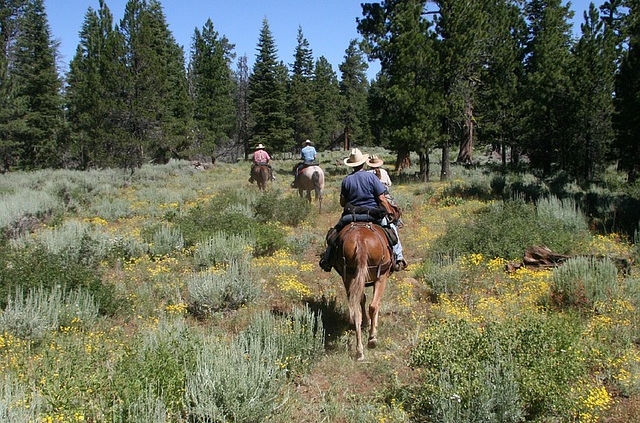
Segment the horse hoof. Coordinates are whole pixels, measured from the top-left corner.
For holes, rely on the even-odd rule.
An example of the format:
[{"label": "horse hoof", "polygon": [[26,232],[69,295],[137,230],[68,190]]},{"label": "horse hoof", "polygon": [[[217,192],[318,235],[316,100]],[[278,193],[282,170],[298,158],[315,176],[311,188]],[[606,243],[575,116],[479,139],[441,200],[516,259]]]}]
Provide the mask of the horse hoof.
[{"label": "horse hoof", "polygon": [[356,361],[363,361],[365,357],[364,358],[364,353],[358,353],[356,357]]},{"label": "horse hoof", "polygon": [[370,338],[368,341],[368,348],[376,348],[377,344],[377,338]]}]

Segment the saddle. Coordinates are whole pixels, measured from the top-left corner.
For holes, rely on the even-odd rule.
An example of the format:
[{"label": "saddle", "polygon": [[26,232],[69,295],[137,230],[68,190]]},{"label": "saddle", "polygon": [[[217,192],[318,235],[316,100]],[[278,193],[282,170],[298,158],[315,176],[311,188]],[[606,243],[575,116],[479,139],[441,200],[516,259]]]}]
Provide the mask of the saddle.
[{"label": "saddle", "polygon": [[[343,228],[349,224],[359,222],[373,223],[382,228],[391,247],[392,247],[398,243],[398,238],[394,230],[388,225],[382,225],[382,218],[386,216],[386,211],[383,209],[365,209],[369,211],[365,213],[357,213],[343,214],[339,222],[332,228],[330,228],[326,236],[326,241],[328,245],[335,246],[338,238],[338,235]],[[385,216],[379,217],[381,212],[385,212]]]}]

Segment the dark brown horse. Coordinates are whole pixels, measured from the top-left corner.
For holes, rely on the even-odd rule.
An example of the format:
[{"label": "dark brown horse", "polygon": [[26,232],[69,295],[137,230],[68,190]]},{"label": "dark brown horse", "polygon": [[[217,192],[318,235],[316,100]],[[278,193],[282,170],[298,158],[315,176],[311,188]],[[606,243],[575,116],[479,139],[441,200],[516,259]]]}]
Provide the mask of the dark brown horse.
[{"label": "dark brown horse", "polygon": [[[370,325],[368,344],[368,348],[374,348],[377,343],[377,329],[380,304],[392,266],[392,250],[383,229],[375,223],[357,222],[345,226],[339,233],[336,250],[332,256],[332,262],[333,266],[342,278],[347,294],[350,317],[350,321],[355,327],[357,347],[356,360],[364,360],[364,352],[362,340],[362,326]],[[373,286],[373,297],[367,313],[365,287]]]},{"label": "dark brown horse", "polygon": [[251,171],[251,176],[257,183],[258,187],[260,191],[264,191],[266,188],[266,184],[269,179],[270,181],[270,170],[268,166],[264,165],[253,165]]}]

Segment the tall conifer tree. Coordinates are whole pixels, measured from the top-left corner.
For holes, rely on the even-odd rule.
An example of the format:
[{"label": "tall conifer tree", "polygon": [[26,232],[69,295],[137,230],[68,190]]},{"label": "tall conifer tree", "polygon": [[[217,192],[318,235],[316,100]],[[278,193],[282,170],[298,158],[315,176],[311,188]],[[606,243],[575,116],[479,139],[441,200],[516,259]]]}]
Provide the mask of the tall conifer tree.
[{"label": "tall conifer tree", "polygon": [[572,69],[572,80],[574,84],[574,100],[576,104],[575,117],[576,123],[572,144],[568,146],[573,152],[573,160],[566,161],[562,169],[583,181],[592,182],[602,179],[610,143],[613,137],[612,125],[614,80],[616,69],[616,46],[611,37],[612,33],[605,32],[605,24],[592,2],[589,8],[584,14],[584,22],[581,26],[582,34],[573,50],[574,62]]},{"label": "tall conifer tree", "polygon": [[341,73],[340,90],[343,99],[341,103],[343,108],[340,116],[340,120],[344,129],[344,149],[348,151],[354,144],[365,145],[371,143],[371,136],[369,122],[368,105],[367,101],[369,86],[366,74],[369,65],[365,62],[363,53],[359,48],[356,40],[351,40],[345,52],[344,61],[338,66]]},{"label": "tall conifer tree", "polygon": [[313,64],[313,54],[308,41],[303,34],[302,28],[299,26],[298,31],[297,40],[291,74],[291,78],[288,93],[289,102],[288,107],[288,113],[292,120],[292,125],[293,135],[296,145],[299,146],[307,139],[312,138],[315,130],[316,123],[313,108],[315,92],[312,88],[313,73],[314,69]]},{"label": "tall conifer tree", "polygon": [[568,6],[562,4],[561,0],[533,0],[525,7],[530,30],[530,37],[527,48],[525,91],[526,95],[525,116],[527,120],[525,149],[533,167],[541,170],[543,175],[550,176],[553,163],[563,163],[572,158],[563,147],[568,140],[575,106],[572,100],[570,75],[569,70],[570,65],[571,27],[569,20],[573,15]]},{"label": "tall conifer tree", "polygon": [[191,60],[189,71],[191,95],[194,103],[194,121],[196,128],[195,152],[209,156],[213,155],[216,146],[228,143],[232,136],[235,125],[234,85],[233,74],[230,66],[234,56],[233,51],[234,45],[229,43],[226,37],[221,37],[215,29],[212,22],[209,18],[200,32],[197,28],[193,38]]},{"label": "tall conifer tree", "polygon": [[74,57],[70,63],[70,68],[67,78],[66,100],[73,141],[70,151],[79,168],[85,169],[92,167],[118,167],[127,161],[129,138],[124,116],[126,108],[123,89],[121,83],[126,74],[123,37],[114,27],[113,17],[104,0],[100,0],[98,12],[89,7],[80,34],[80,41]]},{"label": "tall conifer tree", "polygon": [[125,40],[126,54],[127,78],[123,79],[123,88],[127,96],[128,112],[126,123],[130,129],[130,144],[127,167],[136,167],[148,159],[158,162],[164,162],[172,155],[180,155],[181,149],[185,147],[187,118],[189,113],[188,96],[184,63],[184,53],[169,30],[159,0],[128,0],[120,27]]},{"label": "tall conifer tree", "polygon": [[254,125],[252,129],[251,141],[255,144],[261,143],[274,151],[281,151],[290,150],[294,145],[290,119],[287,114],[287,103],[286,92],[288,77],[288,72],[285,64],[278,61],[277,50],[267,19],[265,18],[260,32],[256,57],[252,72],[249,81],[249,95],[250,109]]},{"label": "tall conifer tree", "polygon": [[316,62],[312,84],[315,95],[313,107],[316,125],[315,132],[313,138],[317,144],[317,148],[329,148],[333,146],[340,135],[342,127],[339,121],[339,116],[341,108],[340,103],[342,99],[340,95],[340,89],[337,75],[328,60],[322,55]]},{"label": "tall conifer tree", "polygon": [[62,161],[61,153],[63,149],[59,142],[59,136],[64,124],[61,91],[61,82],[58,76],[55,60],[57,47],[51,40],[49,24],[42,0],[32,0],[27,3],[25,12],[19,22],[19,29],[15,47],[15,55],[9,70],[14,89],[12,97],[14,113],[10,138],[16,141],[20,150],[20,165],[24,168],[41,168],[61,165]]},{"label": "tall conifer tree", "polygon": [[14,87],[12,75],[10,69],[14,60],[15,42],[19,27],[18,23],[23,13],[23,8],[28,0],[5,0],[0,3],[0,127],[0,168],[2,172],[9,170],[12,165],[18,162],[20,151],[20,143],[14,136],[18,131],[16,118],[19,110],[18,105],[14,100]]}]

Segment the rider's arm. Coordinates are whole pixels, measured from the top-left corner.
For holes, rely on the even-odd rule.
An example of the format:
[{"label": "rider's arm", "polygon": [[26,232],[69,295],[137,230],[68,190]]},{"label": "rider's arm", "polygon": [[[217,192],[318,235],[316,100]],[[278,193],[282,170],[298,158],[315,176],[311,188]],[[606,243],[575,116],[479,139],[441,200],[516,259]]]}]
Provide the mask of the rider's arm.
[{"label": "rider's arm", "polygon": [[394,213],[393,209],[383,193],[376,198],[378,205],[382,207],[386,210],[388,214],[392,214]]}]

